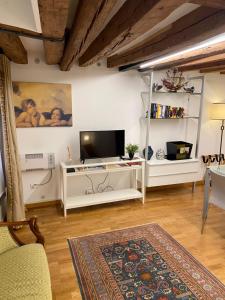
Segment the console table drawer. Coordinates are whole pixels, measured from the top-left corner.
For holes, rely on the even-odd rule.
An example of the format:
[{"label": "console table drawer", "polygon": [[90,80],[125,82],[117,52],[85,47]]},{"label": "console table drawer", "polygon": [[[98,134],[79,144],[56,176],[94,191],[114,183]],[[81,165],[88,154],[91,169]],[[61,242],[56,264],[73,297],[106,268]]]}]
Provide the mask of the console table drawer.
[{"label": "console table drawer", "polygon": [[196,162],[180,163],[176,163],[156,165],[149,165],[148,168],[148,176],[161,176],[179,174],[183,174],[199,172],[200,166],[198,161],[194,161]]}]

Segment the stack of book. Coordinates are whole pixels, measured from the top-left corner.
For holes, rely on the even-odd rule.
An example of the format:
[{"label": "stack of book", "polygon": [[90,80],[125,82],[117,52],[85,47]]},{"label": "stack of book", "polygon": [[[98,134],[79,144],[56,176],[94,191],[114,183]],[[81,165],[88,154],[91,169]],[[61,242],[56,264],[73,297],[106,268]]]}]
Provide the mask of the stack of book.
[{"label": "stack of book", "polygon": [[[183,118],[184,116],[184,108],[182,107],[174,107],[166,105],[156,104],[158,103],[152,103],[151,106],[151,118],[154,119],[168,119],[172,118],[174,119]],[[148,110],[146,113],[146,118],[148,118],[149,114]]]}]

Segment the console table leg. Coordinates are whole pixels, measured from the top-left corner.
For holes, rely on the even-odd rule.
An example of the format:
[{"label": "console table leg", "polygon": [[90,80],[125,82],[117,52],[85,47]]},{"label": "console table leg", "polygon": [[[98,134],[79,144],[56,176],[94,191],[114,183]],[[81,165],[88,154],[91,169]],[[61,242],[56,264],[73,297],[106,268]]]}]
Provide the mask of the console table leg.
[{"label": "console table leg", "polygon": [[67,215],[67,209],[65,208],[65,204],[64,207],[64,216],[66,219]]},{"label": "console table leg", "polygon": [[137,170],[133,170],[133,185],[134,189],[137,189]]},{"label": "console table leg", "polygon": [[195,191],[196,186],[196,182],[193,182],[192,185],[192,193],[196,192]]},{"label": "console table leg", "polygon": [[143,162],[142,165],[142,171],[141,182],[142,186],[141,191],[142,189],[142,196],[143,194],[142,198],[142,202],[144,205],[145,201],[145,162]]},{"label": "console table leg", "polygon": [[64,213],[64,217],[68,216],[67,215],[66,205],[67,191],[67,170],[64,169],[63,172],[63,197]]}]

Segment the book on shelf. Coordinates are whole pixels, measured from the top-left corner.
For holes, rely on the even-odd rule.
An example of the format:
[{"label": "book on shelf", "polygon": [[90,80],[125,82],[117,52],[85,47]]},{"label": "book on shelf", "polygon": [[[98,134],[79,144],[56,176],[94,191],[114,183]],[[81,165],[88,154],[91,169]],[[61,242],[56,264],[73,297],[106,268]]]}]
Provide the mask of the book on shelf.
[{"label": "book on shelf", "polygon": [[126,163],[130,166],[137,165],[141,165],[141,162],[131,162],[133,161]]},{"label": "book on shelf", "polygon": [[[184,116],[184,108],[182,107],[176,107],[165,105],[154,103],[152,103],[151,106],[151,118],[154,119],[174,119],[183,118]],[[146,111],[146,118],[148,118],[149,113],[150,112]]]},{"label": "book on shelf", "polygon": [[105,165],[106,169],[111,169],[120,168],[120,165],[118,164],[112,164],[110,165],[111,164],[107,165],[106,166]]}]

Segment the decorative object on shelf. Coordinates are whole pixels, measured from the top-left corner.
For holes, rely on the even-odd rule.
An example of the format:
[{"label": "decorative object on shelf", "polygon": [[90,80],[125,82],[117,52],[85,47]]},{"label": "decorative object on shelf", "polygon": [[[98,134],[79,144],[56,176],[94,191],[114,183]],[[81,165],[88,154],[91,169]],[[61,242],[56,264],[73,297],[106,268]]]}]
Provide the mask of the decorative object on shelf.
[{"label": "decorative object on shelf", "polygon": [[168,70],[166,73],[166,78],[162,79],[162,82],[164,86],[165,86],[168,91],[172,92],[176,92],[185,86],[188,83],[185,81],[185,77],[184,77],[182,72],[181,72],[177,70],[179,69],[175,68],[171,70]]},{"label": "decorative object on shelf", "polygon": [[[152,103],[151,106],[151,118],[154,119],[169,119],[171,118],[176,119],[183,118],[184,116],[184,108],[182,107],[175,107],[164,105],[159,104],[155,103]],[[148,110],[146,113],[146,118],[148,118]]]},{"label": "decorative object on shelf", "polygon": [[134,144],[129,144],[126,146],[126,150],[128,154],[130,159],[133,159],[134,155],[138,150],[139,149],[138,145]]},{"label": "decorative object on shelf", "polygon": [[72,164],[72,157],[71,152],[72,154],[71,148],[72,147],[68,145],[67,148],[67,158],[68,156],[67,162],[68,164]]},{"label": "decorative object on shelf", "polygon": [[211,119],[214,120],[218,120],[222,121],[221,126],[221,135],[220,140],[219,157],[219,166],[221,163],[221,155],[222,151],[223,137],[224,128],[225,114],[225,102],[221,102],[223,103],[213,103],[211,107]]},{"label": "decorative object on shelf", "polygon": [[195,87],[193,86],[189,87],[185,87],[184,85],[183,89],[188,93],[193,94],[195,90]]},{"label": "decorative object on shelf", "polygon": [[212,155],[202,155],[202,159],[203,163],[207,165],[208,166],[209,166],[214,163],[216,162],[220,162],[220,164],[224,164],[225,162],[225,156],[224,154],[218,155],[220,154],[214,154]]},{"label": "decorative object on shelf", "polygon": [[182,141],[173,141],[171,142],[167,142],[167,159],[170,160],[175,160],[190,159],[193,144]]},{"label": "decorative object on shelf", "polygon": [[156,158],[157,160],[161,160],[165,159],[165,151],[164,150],[160,148],[160,149],[157,150],[156,154]]},{"label": "decorative object on shelf", "polygon": [[154,83],[152,89],[153,92],[157,92],[161,90],[163,86],[156,83]]},{"label": "decorative object on shelf", "polygon": [[[153,155],[154,152],[151,146],[148,146],[147,160],[150,160]],[[143,152],[144,158],[145,156],[145,149],[144,147]]]}]

